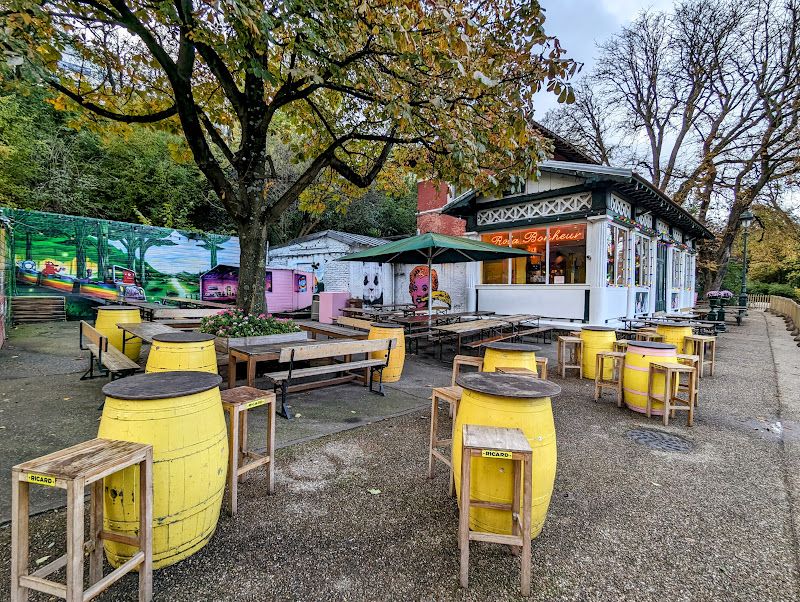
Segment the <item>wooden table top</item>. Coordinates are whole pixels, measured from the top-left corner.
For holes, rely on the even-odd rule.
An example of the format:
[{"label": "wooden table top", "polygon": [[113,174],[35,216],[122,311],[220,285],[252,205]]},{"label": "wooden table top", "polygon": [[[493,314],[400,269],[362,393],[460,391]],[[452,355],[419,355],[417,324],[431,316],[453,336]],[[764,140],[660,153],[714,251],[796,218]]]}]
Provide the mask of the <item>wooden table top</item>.
[{"label": "wooden table top", "polygon": [[148,343],[152,343],[152,337],[159,334],[170,333],[175,333],[180,331],[165,324],[154,322],[142,322],[140,323],[121,323],[116,325],[121,329]]},{"label": "wooden table top", "polygon": [[200,307],[204,307],[228,309],[233,307],[232,305],[218,302],[214,302],[175,296],[167,296],[163,298],[170,302],[194,305]]},{"label": "wooden table top", "polygon": [[[431,322],[443,322],[453,320],[458,320],[467,317],[480,317],[492,315],[496,312],[492,311],[482,310],[481,311],[469,312],[445,313],[433,314],[430,316]],[[391,317],[393,321],[403,324],[415,324],[426,323],[430,317],[426,315],[413,315],[415,316]]]},{"label": "wooden table top", "polygon": [[536,315],[526,314],[515,314],[511,315],[497,315],[496,318],[511,324],[515,324],[531,320],[539,320],[540,317]]},{"label": "wooden table top", "polygon": [[[241,345],[229,347],[229,352],[234,351],[238,353],[264,361],[278,359],[283,348],[290,347],[296,347],[312,345],[318,345],[322,342],[313,339],[309,339],[304,341],[288,341],[279,343],[248,345]],[[345,342],[352,339],[338,339],[337,342]]]},{"label": "wooden table top", "polygon": [[301,330],[309,332],[323,334],[335,338],[365,339],[368,335],[367,331],[344,326],[332,324],[325,324],[312,321],[304,320],[294,322]]},{"label": "wooden table top", "polygon": [[436,330],[456,334],[466,334],[478,332],[509,325],[505,320],[488,318],[480,320],[462,322],[432,327]]}]

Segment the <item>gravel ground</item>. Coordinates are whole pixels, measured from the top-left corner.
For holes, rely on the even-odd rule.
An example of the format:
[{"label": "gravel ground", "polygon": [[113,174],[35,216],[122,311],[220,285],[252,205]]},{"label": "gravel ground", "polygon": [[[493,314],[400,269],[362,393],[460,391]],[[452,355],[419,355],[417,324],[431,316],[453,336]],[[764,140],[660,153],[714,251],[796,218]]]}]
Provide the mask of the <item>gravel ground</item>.
[{"label": "gravel ground", "polygon": [[[534,541],[532,600],[800,600],[794,502],[796,481],[799,400],[797,346],[771,344],[769,336],[789,338],[778,319],[755,311],[742,327],[720,337],[717,373],[701,381],[701,403],[694,427],[688,429],[682,416],[665,428],[658,422],[616,407],[613,401],[591,402],[591,383],[571,378],[561,382],[564,393],[554,400],[559,459],[554,495],[542,535]],[[263,476],[258,472],[240,488],[240,512],[235,520],[223,516],[210,545],[188,560],[154,573],[157,600],[515,600],[519,597],[518,560],[502,547],[472,544],[469,590],[458,588],[457,507],[447,495],[443,468],[432,481],[426,480],[428,411],[421,411],[279,450],[277,492],[273,497],[262,495]],[[64,512],[55,510],[33,518],[32,559],[62,553],[64,533]],[[657,451],[632,440],[627,433],[636,427],[681,436],[692,448],[686,453]],[[0,528],[0,581],[7,589],[9,565],[9,528]],[[135,577],[129,576],[103,597],[109,600],[135,600]],[[776,374],[776,368],[790,371],[787,379]]]}]

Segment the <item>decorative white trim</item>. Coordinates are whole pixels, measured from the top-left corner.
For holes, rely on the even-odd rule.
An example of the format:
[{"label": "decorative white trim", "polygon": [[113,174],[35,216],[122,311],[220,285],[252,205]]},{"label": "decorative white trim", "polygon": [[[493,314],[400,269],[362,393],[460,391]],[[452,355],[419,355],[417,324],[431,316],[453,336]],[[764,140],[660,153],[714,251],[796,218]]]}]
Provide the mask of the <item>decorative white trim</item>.
[{"label": "decorative white trim", "polygon": [[660,234],[668,234],[669,230],[669,227],[667,223],[657,218],[656,223],[656,231]]},{"label": "decorative white trim", "polygon": [[607,209],[617,215],[629,218],[632,216],[632,205],[613,194],[611,194],[609,200]]},{"label": "decorative white trim", "polygon": [[649,213],[645,213],[647,214],[642,214],[637,216],[635,220],[637,223],[644,227],[652,229],[653,227],[653,215]]},{"label": "decorative white trim", "polygon": [[479,210],[477,214],[477,225],[482,226],[517,221],[539,217],[552,216],[579,211],[591,208],[591,192],[583,192],[578,194],[502,207]]}]

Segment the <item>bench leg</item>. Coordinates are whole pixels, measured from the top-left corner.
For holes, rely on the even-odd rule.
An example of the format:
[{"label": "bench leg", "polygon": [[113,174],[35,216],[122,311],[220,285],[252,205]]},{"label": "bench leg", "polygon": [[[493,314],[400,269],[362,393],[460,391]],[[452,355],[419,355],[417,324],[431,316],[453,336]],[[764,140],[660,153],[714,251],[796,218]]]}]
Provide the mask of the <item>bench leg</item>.
[{"label": "bench leg", "polygon": [[289,420],[293,418],[290,407],[286,403],[286,399],[288,391],[288,382],[284,381],[280,384],[281,390],[281,409],[279,413],[280,415]]},{"label": "bench leg", "polygon": [[[382,396],[386,396],[385,395],[384,389],[382,381],[382,375],[383,367],[371,367],[370,370],[369,384],[370,382],[369,388],[370,392],[373,392]],[[378,387],[377,391],[373,389],[374,375],[374,371],[377,371],[379,376]]]},{"label": "bench leg", "polygon": [[90,352],[89,359],[89,367],[87,371],[80,377],[80,380],[86,380],[94,378],[94,372],[93,374],[94,366],[94,356]]}]

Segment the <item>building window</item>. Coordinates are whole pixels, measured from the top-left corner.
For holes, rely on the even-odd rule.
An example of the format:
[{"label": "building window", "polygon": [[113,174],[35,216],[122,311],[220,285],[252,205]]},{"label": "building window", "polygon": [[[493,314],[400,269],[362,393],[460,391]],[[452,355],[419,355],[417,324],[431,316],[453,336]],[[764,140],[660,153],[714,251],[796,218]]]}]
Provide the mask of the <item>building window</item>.
[{"label": "building window", "polygon": [[683,254],[678,249],[674,248],[672,250],[672,288],[682,288],[684,267],[683,260]]},{"label": "building window", "polygon": [[[508,260],[482,261],[482,282],[485,284],[508,284]],[[506,234],[505,241],[503,241],[503,236],[494,234],[486,234],[481,237],[482,241],[501,246],[508,246],[508,238]]]},{"label": "building window", "polygon": [[634,262],[634,284],[638,287],[650,287],[650,239],[645,236],[637,234],[635,237]]},{"label": "building window", "polygon": [[586,223],[579,223],[535,228],[486,234],[482,235],[482,240],[499,246],[508,246],[527,250],[531,256],[499,261],[483,261],[483,284],[584,284],[586,280]]},{"label": "building window", "polygon": [[627,286],[627,263],[626,259],[628,231],[614,224],[609,223],[607,233],[607,286]]}]

